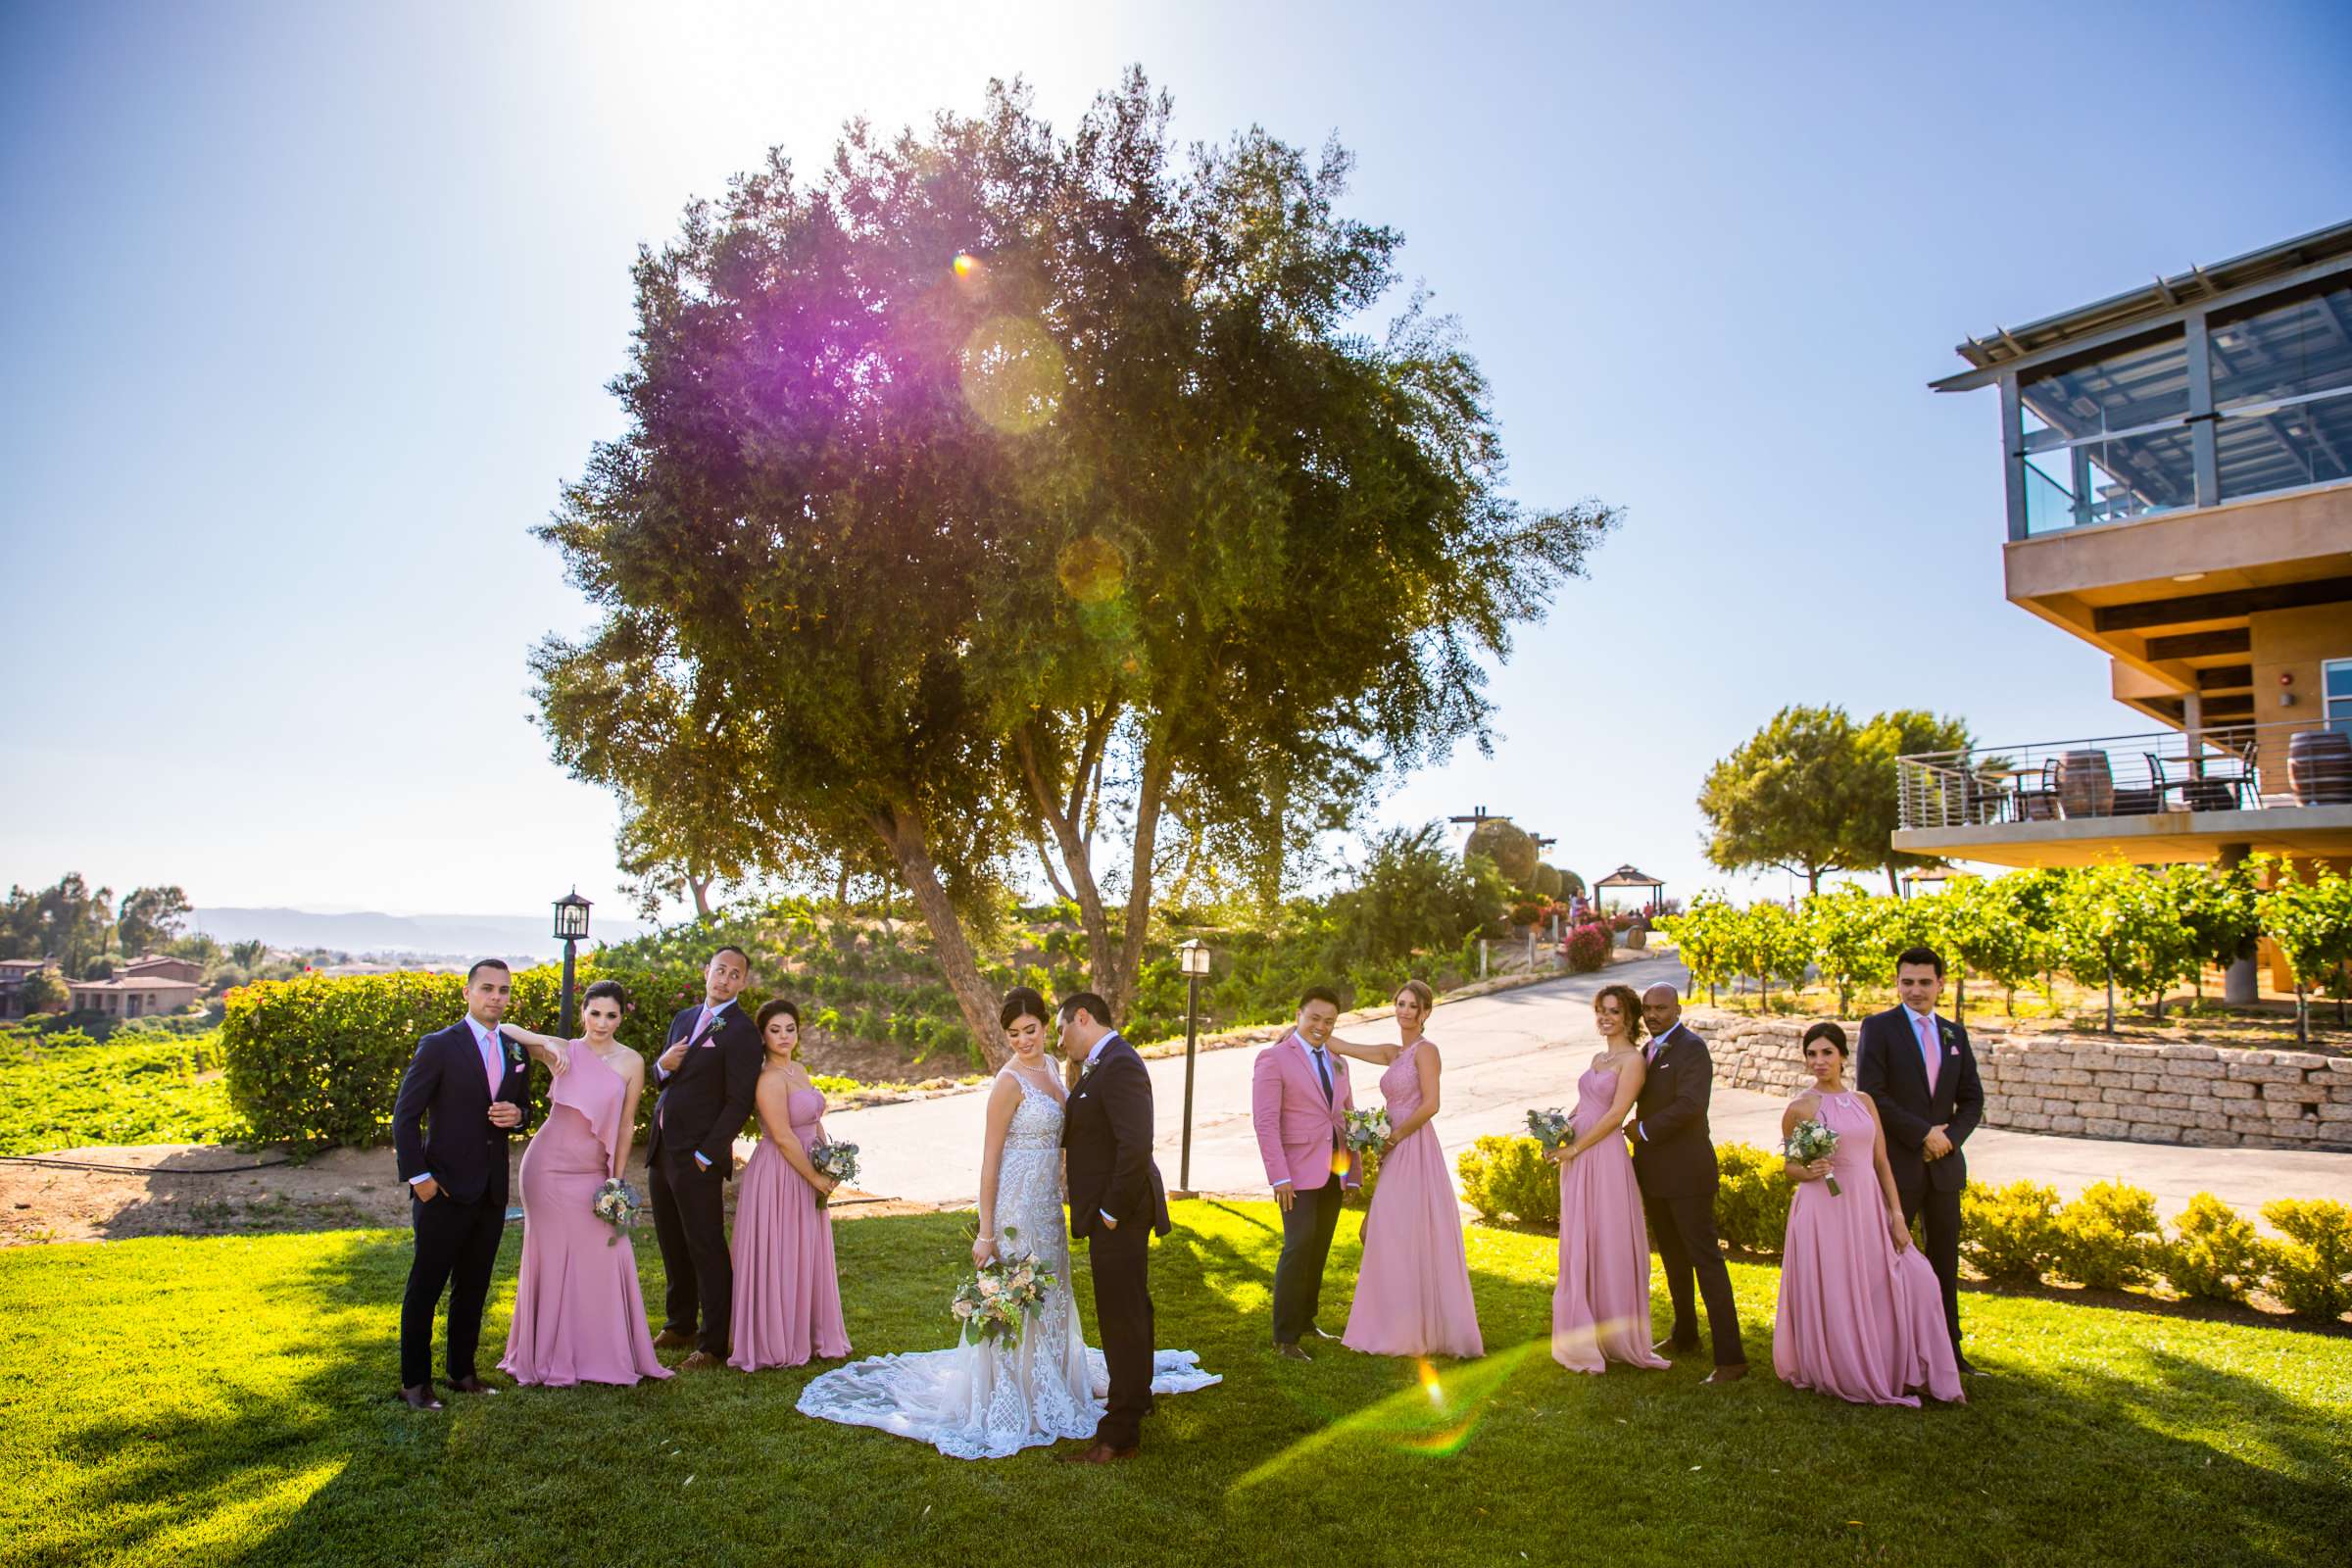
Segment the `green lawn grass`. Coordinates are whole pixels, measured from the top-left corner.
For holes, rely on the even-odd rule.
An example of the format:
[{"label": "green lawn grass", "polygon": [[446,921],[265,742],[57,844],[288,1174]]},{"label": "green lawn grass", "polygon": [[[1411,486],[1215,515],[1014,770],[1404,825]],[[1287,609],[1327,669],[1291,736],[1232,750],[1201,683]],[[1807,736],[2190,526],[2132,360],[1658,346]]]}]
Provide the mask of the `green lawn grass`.
[{"label": "green lawn grass", "polygon": [[29,1036],[13,1033],[0,1042],[0,1156],[88,1146],[229,1141],[243,1131],[243,1120],[231,1108],[220,1073],[221,1055],[218,1032],[184,1039],[125,1034],[106,1043],[44,1044]]},{"label": "green lawn grass", "polygon": [[[1161,1402],[1139,1461],[1101,1472],[1062,1468],[1041,1450],[987,1464],[951,1461],[906,1441],[804,1419],[792,1404],[812,1371],[715,1374],[628,1390],[513,1391],[418,1416],[393,1402],[396,1301],[410,1253],[404,1233],[365,1232],[48,1247],[0,1252],[1,1560],[11,1564],[197,1563],[449,1564],[1059,1563],[2314,1563],[2338,1560],[2352,1521],[2352,1338],[1973,1292],[1963,1299],[1982,1378],[1965,1408],[1861,1409],[1784,1388],[1768,1375],[1773,1269],[1733,1267],[1757,1376],[1728,1390],[1701,1389],[1697,1357],[1663,1373],[1568,1374],[1547,1357],[1550,1239],[1480,1227],[1469,1235],[1488,1360],[1440,1365],[1435,1398],[1412,1364],[1325,1348],[1309,1366],[1271,1357],[1264,1319],[1277,1232],[1270,1204],[1180,1203],[1177,1235],[1154,1251],[1160,1344],[1197,1349],[1225,1385]],[[860,1352],[938,1346],[948,1337],[947,1293],[968,1259],[958,1215],[843,1221],[837,1228],[849,1328]],[[1335,1252],[1325,1322],[1342,1323],[1358,1245],[1350,1213]],[[503,1340],[517,1239],[510,1235],[488,1327],[485,1368]],[[639,1254],[651,1298],[661,1269],[649,1237]]]}]

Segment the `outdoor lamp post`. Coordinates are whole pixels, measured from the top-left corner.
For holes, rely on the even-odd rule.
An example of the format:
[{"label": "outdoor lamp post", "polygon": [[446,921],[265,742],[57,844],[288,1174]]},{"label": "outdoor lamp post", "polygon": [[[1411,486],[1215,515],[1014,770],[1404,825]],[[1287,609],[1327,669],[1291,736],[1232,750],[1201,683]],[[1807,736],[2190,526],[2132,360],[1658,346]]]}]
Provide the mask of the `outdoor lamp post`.
[{"label": "outdoor lamp post", "polygon": [[568,1039],[572,1028],[574,988],[574,946],[588,935],[591,902],[578,896],[575,886],[571,892],[554,903],[554,936],[564,946],[560,1009],[559,1035]]},{"label": "outdoor lamp post", "polygon": [[1191,1196],[1190,1163],[1199,1013],[1198,999],[1200,980],[1209,972],[1211,956],[1209,950],[1197,939],[1189,939],[1179,946],[1180,969],[1187,979],[1188,991],[1185,1089],[1179,1187],[1184,1196]]}]

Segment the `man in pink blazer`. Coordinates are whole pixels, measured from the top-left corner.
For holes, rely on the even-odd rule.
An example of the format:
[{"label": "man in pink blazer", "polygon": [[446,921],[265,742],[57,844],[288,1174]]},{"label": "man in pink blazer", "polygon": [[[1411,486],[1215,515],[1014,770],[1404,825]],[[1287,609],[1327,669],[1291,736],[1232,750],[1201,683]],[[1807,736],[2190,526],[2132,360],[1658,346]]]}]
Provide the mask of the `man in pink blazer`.
[{"label": "man in pink blazer", "polygon": [[1340,1011],[1338,995],[1322,986],[1303,993],[1294,1030],[1258,1055],[1253,1068],[1252,1120],[1268,1179],[1283,1214],[1284,1242],[1275,1275],[1273,1298],[1273,1340],[1276,1352],[1295,1359],[1310,1359],[1298,1342],[1306,1332],[1326,1341],[1339,1339],[1315,1323],[1321,1284],[1345,1191],[1360,1186],[1360,1161],[1346,1149],[1345,1116],[1353,1104],[1345,1062],[1326,1049]]}]

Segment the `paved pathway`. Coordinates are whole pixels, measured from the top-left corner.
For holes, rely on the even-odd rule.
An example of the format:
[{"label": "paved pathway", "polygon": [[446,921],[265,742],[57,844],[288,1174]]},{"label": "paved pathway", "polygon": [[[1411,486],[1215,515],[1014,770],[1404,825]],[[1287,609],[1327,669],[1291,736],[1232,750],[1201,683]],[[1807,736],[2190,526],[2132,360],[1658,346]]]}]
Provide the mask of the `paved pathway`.
[{"label": "paved pathway", "polygon": [[[1444,1102],[1436,1122],[1448,1159],[1483,1134],[1521,1132],[1530,1105],[1573,1105],[1575,1081],[1596,1047],[1589,1000],[1601,984],[1622,979],[1636,987],[1686,978],[1678,961],[1663,956],[1615,965],[1602,974],[1571,977],[1441,1005],[1427,1031],[1445,1054]],[[2154,1192],[2168,1220],[2199,1190],[2213,1192],[2250,1218],[2268,1199],[2292,1196],[2352,1200],[2352,1153],[2191,1149],[1983,1129],[1967,1145],[1971,1177],[1994,1183],[2032,1177],[2071,1197],[2097,1178],[2122,1177]],[[858,1186],[868,1192],[917,1201],[956,1203],[977,1201],[981,1102],[972,1094],[834,1113],[826,1118],[828,1134],[859,1143],[864,1160]],[[1258,1047],[1204,1052],[1198,1056],[1192,1183],[1197,1190],[1263,1195],[1266,1183],[1250,1121],[1250,1071]],[[1777,1141],[1782,1100],[1718,1086],[1711,1099],[1713,1137],[1764,1146]],[[1180,1055],[1152,1059],[1158,1164],[1171,1189],[1178,1185],[1185,1062]],[[1350,1039],[1393,1041],[1393,1026],[1383,1020],[1342,1029]],[[1353,1062],[1358,1102],[1375,1102],[1376,1070]]]}]

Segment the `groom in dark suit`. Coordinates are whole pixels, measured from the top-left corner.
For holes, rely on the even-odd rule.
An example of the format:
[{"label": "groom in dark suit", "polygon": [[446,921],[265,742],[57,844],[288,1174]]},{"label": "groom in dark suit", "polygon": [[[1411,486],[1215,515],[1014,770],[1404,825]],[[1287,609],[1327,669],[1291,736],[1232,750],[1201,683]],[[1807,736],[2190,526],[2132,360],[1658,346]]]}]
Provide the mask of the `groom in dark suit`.
[{"label": "groom in dark suit", "polygon": [[1088,1238],[1099,1332],[1109,1377],[1107,1406],[1088,1448],[1063,1456],[1067,1462],[1098,1464],[1130,1458],[1139,1450],[1141,1418],[1151,1412],[1155,1331],[1149,1282],[1149,1250],[1152,1234],[1168,1235],[1171,1227],[1162,1180],[1152,1157],[1153,1123],[1152,1084],[1142,1059],[1111,1026],[1108,1006],[1096,993],[1078,993],[1059,1004],[1060,1038],[1067,1059],[1084,1065],[1069,1098],[1062,1131],[1072,1236]]},{"label": "groom in dark suit", "polygon": [[1984,1097],[1978,1068],[1965,1028],[1934,1012],[1943,982],[1943,961],[1934,950],[1917,946],[1898,956],[1896,973],[1897,1006],[1863,1020],[1858,1056],[1857,1089],[1871,1097],[1881,1116],[1887,1155],[1906,1225],[1924,1218],[1924,1250],[1941,1285],[1947,1327],[1961,1371],[1976,1371],[1961,1353],[1957,1292],[1957,1260],[1966,1167],[1961,1146],[1982,1119]]},{"label": "groom in dark suit", "polygon": [[1652,1037],[1645,1050],[1648,1065],[1637,1102],[1636,1119],[1627,1129],[1643,1208],[1657,1245],[1673,1309],[1671,1336],[1658,1349],[1695,1350],[1698,1341],[1693,1305],[1693,1280],[1706,1310],[1715,1367],[1703,1382],[1720,1386],[1745,1377],[1746,1364],[1728,1269],[1720,1250],[1712,1212],[1720,1175],[1707,1122],[1712,1073],[1711,1057],[1702,1039],[1680,1021],[1681,1001],[1673,985],[1650,986],[1642,997],[1642,1019]]},{"label": "groom in dark suit", "polygon": [[649,1196],[666,1281],[664,1328],[655,1343],[660,1349],[698,1346],[680,1364],[680,1370],[706,1371],[724,1366],[730,1350],[733,1275],[724,1223],[724,1185],[734,1174],[733,1141],[751,1113],[763,1054],[755,1026],[734,1003],[750,979],[748,956],[729,945],[716,950],[706,968],[706,999],[674,1014],[655,1069],[661,1088],[647,1149]]},{"label": "groom in dark suit", "polygon": [[449,1293],[446,1367],[449,1388],[469,1395],[495,1392],[478,1377],[475,1359],[482,1317],[509,1202],[509,1138],[528,1126],[527,1057],[498,1033],[512,991],[512,975],[503,961],[477,961],[466,974],[466,1018],[420,1040],[400,1085],[392,1117],[398,1173],[411,1189],[415,1254],[403,1300],[400,1339],[402,1399],[414,1409],[438,1410],[429,1375],[433,1315],[445,1286]]}]

